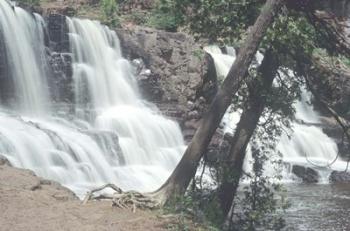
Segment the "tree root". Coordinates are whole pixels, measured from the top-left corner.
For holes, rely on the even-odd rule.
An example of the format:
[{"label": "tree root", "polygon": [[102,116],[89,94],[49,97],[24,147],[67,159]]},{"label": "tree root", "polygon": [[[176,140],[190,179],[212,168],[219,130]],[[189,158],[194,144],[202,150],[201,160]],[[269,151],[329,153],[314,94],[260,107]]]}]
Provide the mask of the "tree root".
[{"label": "tree root", "polygon": [[[112,206],[115,206],[119,208],[126,209],[131,209],[135,213],[137,208],[144,209],[153,209],[160,208],[162,204],[162,200],[158,199],[156,195],[140,193],[136,191],[127,191],[125,192],[117,186],[113,184],[107,184],[92,190],[86,195],[82,203],[82,204],[86,204],[89,200],[96,199],[108,199],[112,200]],[[111,188],[116,192],[111,195],[99,195],[94,197],[93,194],[99,191],[106,189],[107,188]]]}]

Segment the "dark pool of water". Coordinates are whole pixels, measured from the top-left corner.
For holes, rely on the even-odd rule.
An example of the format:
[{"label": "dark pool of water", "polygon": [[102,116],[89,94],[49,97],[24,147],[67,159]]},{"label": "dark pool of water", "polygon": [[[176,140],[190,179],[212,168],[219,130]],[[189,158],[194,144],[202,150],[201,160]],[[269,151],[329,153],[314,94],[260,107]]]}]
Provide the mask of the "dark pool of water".
[{"label": "dark pool of water", "polygon": [[286,212],[285,216],[288,226],[287,230],[314,231],[350,231],[350,184],[317,184],[313,185],[307,184],[289,184],[285,186],[288,191],[288,198],[291,203],[291,207]]}]

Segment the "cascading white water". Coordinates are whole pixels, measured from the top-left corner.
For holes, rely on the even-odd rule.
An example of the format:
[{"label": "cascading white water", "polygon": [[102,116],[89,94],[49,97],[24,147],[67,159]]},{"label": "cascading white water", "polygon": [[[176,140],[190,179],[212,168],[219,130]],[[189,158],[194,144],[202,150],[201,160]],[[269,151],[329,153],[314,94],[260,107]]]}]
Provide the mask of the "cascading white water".
[{"label": "cascading white water", "polygon": [[[318,166],[325,166],[319,171],[321,174],[321,181],[328,182],[328,175],[332,169],[337,170],[346,170],[346,162],[339,159],[337,159],[338,153],[338,149],[336,143],[324,133],[320,127],[315,126],[315,124],[321,124],[318,114],[309,103],[311,96],[305,89],[302,89],[302,96],[300,101],[295,102],[294,106],[296,110],[296,121],[292,122],[293,132],[290,138],[286,133],[282,135],[276,148],[283,154],[283,161],[287,163],[313,167]],[[217,73],[218,76],[226,76],[235,59],[235,53],[223,54],[220,48],[216,46],[210,46],[205,48],[205,51],[211,55],[214,60]],[[233,133],[240,116],[240,113],[236,111],[228,110],[223,119],[223,122],[225,126],[224,131],[226,132]],[[252,159],[248,152],[245,165]],[[290,178],[290,172],[281,174],[286,178]],[[263,60],[260,54],[257,58],[259,64]],[[283,179],[288,181],[290,179]]]},{"label": "cascading white water", "polygon": [[[129,62],[122,57],[120,49],[119,40],[114,31],[110,30],[96,21],[77,19],[68,19],[70,33],[71,47],[74,52],[74,73],[73,78],[75,82],[76,89],[77,105],[81,104],[80,99],[87,95],[91,96],[92,106],[93,110],[97,113],[95,124],[96,128],[98,129],[117,133],[126,164],[131,172],[137,172],[139,167],[151,166],[156,170],[158,166],[162,166],[166,169],[173,169],[179,159],[184,148],[182,136],[179,128],[177,124],[159,115],[159,113],[146,107],[139,96],[136,81],[132,73],[132,67]],[[143,178],[147,175],[157,174],[157,171],[152,172],[150,168],[148,172],[141,170],[136,178]],[[88,86],[83,88],[79,86]]]},{"label": "cascading white water", "polygon": [[[44,109],[49,107],[50,101],[44,102],[48,97],[45,76],[38,57],[43,46],[42,19],[39,15],[32,16],[20,8],[13,8],[6,2],[0,0],[0,30],[4,37],[11,71],[18,91],[19,98],[17,102],[25,105],[27,114],[20,110],[0,109],[0,154],[6,158],[16,167],[31,169],[40,176],[57,181],[70,188],[81,196],[89,189],[107,183],[114,183],[126,190],[151,191],[160,186],[174,169],[184,150],[184,143],[179,126],[174,122],[163,117],[158,111],[148,108],[139,95],[137,85],[129,62],[122,58],[116,34],[97,22],[86,20],[68,19],[72,52],[74,56],[73,72],[77,116],[68,114],[62,117],[54,117]],[[85,116],[79,112],[84,106],[91,114],[88,120],[84,120]],[[11,44],[6,39],[12,39]]]},{"label": "cascading white water", "polygon": [[6,53],[11,72],[12,77],[15,83],[16,94],[17,98],[16,104],[16,108],[27,114],[39,114],[43,115],[48,109],[46,100],[48,99],[48,93],[46,81],[44,74],[42,59],[42,52],[44,51],[43,20],[38,14],[31,15],[22,9],[18,7],[11,6],[7,1],[0,1],[0,29],[2,33],[6,49]]}]

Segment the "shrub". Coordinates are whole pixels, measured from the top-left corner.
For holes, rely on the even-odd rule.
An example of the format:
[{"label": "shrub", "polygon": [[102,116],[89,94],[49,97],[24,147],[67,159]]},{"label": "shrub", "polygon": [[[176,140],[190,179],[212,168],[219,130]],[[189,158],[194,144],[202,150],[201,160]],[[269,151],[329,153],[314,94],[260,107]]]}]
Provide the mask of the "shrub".
[{"label": "shrub", "polygon": [[147,25],[154,28],[159,29],[165,30],[173,32],[177,31],[178,26],[183,22],[183,16],[177,9],[176,5],[176,1],[168,0],[159,0],[159,1],[156,8],[152,11],[151,15],[148,20]]},{"label": "shrub", "polygon": [[101,5],[102,17],[102,21],[109,26],[116,26],[119,24],[118,15],[118,6],[115,0],[101,0]]},{"label": "shrub", "polygon": [[[237,202],[241,205],[240,209],[233,214],[233,218],[230,230],[248,231],[261,230],[282,230],[286,225],[283,216],[283,212],[289,207],[289,203],[284,196],[285,191],[280,184],[272,183],[271,178],[280,179],[281,176],[264,176],[264,164],[271,158],[272,150],[268,150],[263,146],[259,146],[256,142],[252,141],[251,148],[253,159],[253,165],[252,174],[249,185],[245,186],[243,190],[243,196],[239,198]],[[277,166],[281,166],[280,161],[276,161]]]},{"label": "shrub", "polygon": [[18,0],[18,2],[20,5],[24,4],[22,5],[31,6],[39,6],[40,4],[40,0]]}]

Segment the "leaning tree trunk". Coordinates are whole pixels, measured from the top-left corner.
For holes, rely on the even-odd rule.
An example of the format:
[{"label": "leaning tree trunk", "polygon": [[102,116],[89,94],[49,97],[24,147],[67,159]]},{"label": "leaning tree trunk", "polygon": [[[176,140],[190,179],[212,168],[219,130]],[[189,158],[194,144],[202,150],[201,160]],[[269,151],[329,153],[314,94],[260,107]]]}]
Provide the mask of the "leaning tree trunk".
[{"label": "leaning tree trunk", "polygon": [[227,217],[232,205],[239,183],[246,153],[246,149],[251,137],[253,134],[257,126],[266,104],[266,99],[268,96],[271,89],[273,80],[276,75],[278,67],[276,56],[269,49],[266,53],[261,65],[260,64],[259,71],[260,75],[253,81],[249,88],[249,97],[246,103],[246,106],[237,125],[234,135],[230,141],[231,146],[227,158],[223,164],[223,179],[218,190],[218,195],[221,208],[224,218]]},{"label": "leaning tree trunk", "polygon": [[199,162],[205,152],[212,137],[220,123],[222,118],[231,102],[233,97],[240,87],[242,83],[253,58],[256,53],[260,43],[268,28],[272,23],[275,16],[283,5],[286,0],[267,0],[261,12],[254,25],[249,32],[245,42],[221,87],[217,93],[208,111],[201,121],[200,125],[180,162],[172,174],[159,190],[154,193],[164,202],[165,202],[174,197],[183,195],[185,192],[191,180],[194,176]]}]

